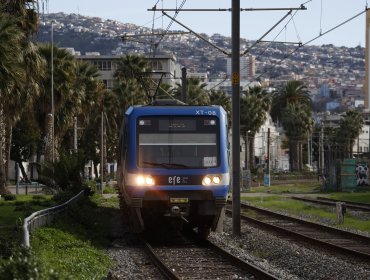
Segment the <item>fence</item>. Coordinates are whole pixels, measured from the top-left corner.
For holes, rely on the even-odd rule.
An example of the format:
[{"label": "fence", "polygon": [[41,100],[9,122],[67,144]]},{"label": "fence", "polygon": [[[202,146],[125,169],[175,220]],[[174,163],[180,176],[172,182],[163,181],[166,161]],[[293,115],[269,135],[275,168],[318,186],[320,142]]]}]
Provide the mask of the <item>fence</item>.
[{"label": "fence", "polygon": [[28,217],[24,219],[23,228],[23,237],[22,244],[26,247],[30,247],[30,243],[29,236],[33,229],[40,227],[51,222],[56,214],[60,213],[64,211],[84,195],[84,191],[81,192],[66,202],[60,205],[45,209],[35,212]]}]

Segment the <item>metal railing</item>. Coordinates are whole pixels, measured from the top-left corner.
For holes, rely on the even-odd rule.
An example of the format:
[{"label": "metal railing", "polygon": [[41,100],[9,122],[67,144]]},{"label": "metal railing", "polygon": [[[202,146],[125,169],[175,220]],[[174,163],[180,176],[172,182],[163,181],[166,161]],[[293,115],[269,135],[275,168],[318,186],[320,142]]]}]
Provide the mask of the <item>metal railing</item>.
[{"label": "metal railing", "polygon": [[26,218],[24,219],[23,228],[23,236],[22,245],[26,247],[30,247],[30,232],[35,229],[51,222],[56,214],[60,213],[66,210],[71,204],[75,202],[79,199],[84,195],[84,191],[82,191],[76,195],[66,202],[60,205],[45,209],[35,212]]}]

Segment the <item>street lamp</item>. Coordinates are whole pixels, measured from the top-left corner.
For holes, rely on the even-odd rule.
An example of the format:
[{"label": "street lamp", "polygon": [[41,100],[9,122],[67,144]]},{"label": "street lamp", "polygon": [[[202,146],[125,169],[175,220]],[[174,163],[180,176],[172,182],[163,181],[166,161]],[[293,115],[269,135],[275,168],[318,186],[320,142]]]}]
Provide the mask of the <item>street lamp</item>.
[{"label": "street lamp", "polygon": [[54,20],[52,20],[51,23],[51,105],[52,125],[52,161],[54,164],[55,160],[55,132],[54,123],[55,117],[54,98],[54,63],[53,59],[54,55],[54,49],[53,51],[54,46],[53,33],[53,28]]}]

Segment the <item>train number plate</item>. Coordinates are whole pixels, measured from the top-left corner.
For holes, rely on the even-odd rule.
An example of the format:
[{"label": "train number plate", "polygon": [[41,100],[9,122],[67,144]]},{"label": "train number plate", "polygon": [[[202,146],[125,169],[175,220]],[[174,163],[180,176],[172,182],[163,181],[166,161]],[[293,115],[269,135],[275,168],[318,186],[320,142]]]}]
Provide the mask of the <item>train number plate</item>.
[{"label": "train number plate", "polygon": [[170,198],[170,203],[172,204],[187,203],[189,202],[189,199],[187,198]]}]

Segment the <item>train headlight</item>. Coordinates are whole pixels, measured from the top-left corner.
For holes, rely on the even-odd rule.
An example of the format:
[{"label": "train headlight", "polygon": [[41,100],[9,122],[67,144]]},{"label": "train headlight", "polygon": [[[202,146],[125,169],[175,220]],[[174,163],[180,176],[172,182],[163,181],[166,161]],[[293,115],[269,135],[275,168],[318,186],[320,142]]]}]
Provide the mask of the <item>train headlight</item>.
[{"label": "train headlight", "polygon": [[151,186],[153,186],[155,182],[154,181],[153,177],[149,176],[147,176],[146,175],[145,180],[146,185]]},{"label": "train headlight", "polygon": [[209,186],[211,184],[212,180],[209,176],[205,176],[202,181],[202,184],[205,186]]},{"label": "train headlight", "polygon": [[207,175],[203,178],[202,183],[203,186],[218,185],[221,183],[221,175]]},{"label": "train headlight", "polygon": [[212,178],[212,182],[217,185],[220,184],[221,180],[220,176],[215,176]]},{"label": "train headlight", "polygon": [[143,186],[145,183],[145,177],[141,175],[139,175],[136,177],[136,181],[137,185]]},{"label": "train headlight", "polygon": [[155,183],[154,178],[152,176],[148,175],[137,175],[135,179],[136,184],[139,186],[153,186]]}]

